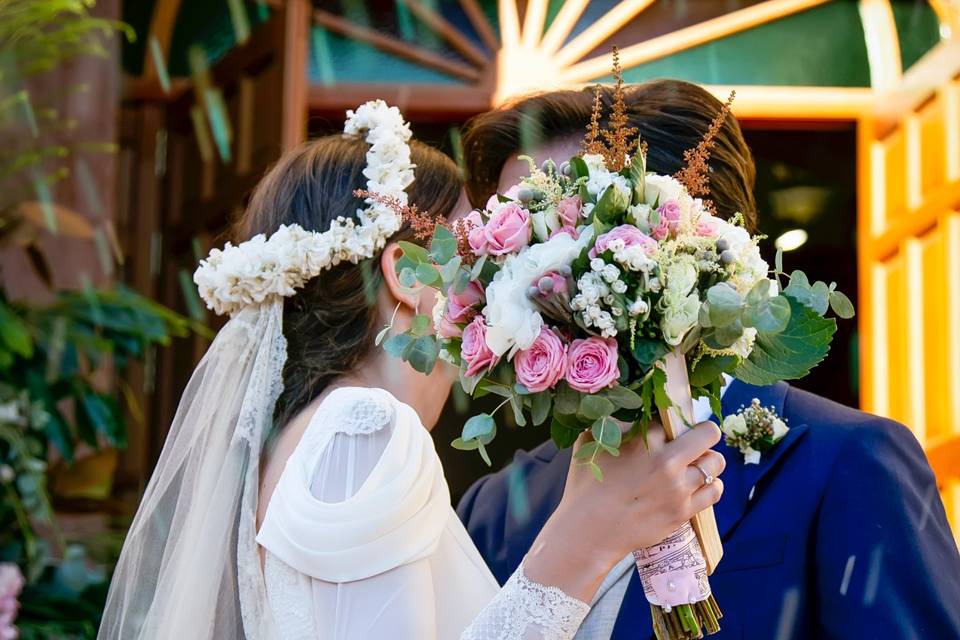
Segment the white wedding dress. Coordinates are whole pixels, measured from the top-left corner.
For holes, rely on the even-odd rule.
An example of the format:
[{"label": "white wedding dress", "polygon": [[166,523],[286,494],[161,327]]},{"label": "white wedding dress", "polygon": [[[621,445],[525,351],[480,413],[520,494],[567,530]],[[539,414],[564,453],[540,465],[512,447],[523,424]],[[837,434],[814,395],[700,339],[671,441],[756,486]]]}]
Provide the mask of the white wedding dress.
[{"label": "white wedding dress", "polygon": [[501,590],[451,507],[448,487],[433,442],[414,410],[381,389],[350,387],[334,389],[320,405],[284,469],[268,506],[256,540],[265,550],[264,569],[267,601],[277,635],[285,640],[341,640],[388,638],[395,640],[467,639],[472,640],[565,640],[573,637],[590,608],[556,588],[540,586],[525,577],[522,565]]}]

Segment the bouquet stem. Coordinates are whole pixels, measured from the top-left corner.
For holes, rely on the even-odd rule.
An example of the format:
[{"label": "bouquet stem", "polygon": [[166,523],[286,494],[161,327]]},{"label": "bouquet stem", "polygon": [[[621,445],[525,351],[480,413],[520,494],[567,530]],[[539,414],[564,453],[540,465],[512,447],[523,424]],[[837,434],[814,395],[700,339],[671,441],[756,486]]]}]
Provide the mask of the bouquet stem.
[{"label": "bouquet stem", "polygon": [[711,594],[708,599],[691,605],[683,605],[672,608],[668,611],[659,606],[650,604],[654,630],[657,640],[683,640],[704,638],[704,631],[708,635],[716,633],[720,630],[719,620],[723,615]]}]

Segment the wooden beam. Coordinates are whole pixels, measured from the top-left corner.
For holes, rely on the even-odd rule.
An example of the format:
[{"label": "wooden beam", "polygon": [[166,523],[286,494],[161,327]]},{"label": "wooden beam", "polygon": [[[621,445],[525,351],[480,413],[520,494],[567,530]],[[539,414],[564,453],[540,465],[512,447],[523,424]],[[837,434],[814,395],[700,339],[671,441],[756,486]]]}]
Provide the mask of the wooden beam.
[{"label": "wooden beam", "polygon": [[477,66],[483,68],[489,63],[490,57],[478,48],[455,27],[432,8],[424,4],[419,0],[396,0],[400,4],[405,5],[423,23],[439,35],[461,54]]},{"label": "wooden beam", "polygon": [[887,216],[891,221],[881,235],[872,237],[866,247],[861,246],[860,251],[872,261],[885,261],[900,250],[900,240],[905,237],[915,237],[923,235],[935,227],[945,211],[953,210],[960,201],[960,183],[953,183],[939,189],[934,193],[925,195],[922,204],[907,215]]},{"label": "wooden beam", "polygon": [[477,2],[477,0],[459,0],[461,6],[477,33],[491,52],[496,52],[500,47],[499,40],[484,12]]},{"label": "wooden beam", "polygon": [[[620,57],[623,68],[629,68],[660,58],[745,30],[824,4],[831,0],[769,0],[742,9],[621,49]],[[612,64],[612,55],[605,54],[569,67],[564,73],[564,80],[571,83],[583,83],[609,74]]]},{"label": "wooden beam", "polygon": [[623,0],[578,35],[570,42],[561,48],[557,54],[557,63],[562,67],[569,66],[596,48],[654,2],[652,0]]},{"label": "wooden beam", "polygon": [[938,486],[942,487],[946,485],[948,481],[960,478],[960,434],[931,443],[926,452],[929,462],[936,476]]},{"label": "wooden beam", "polygon": [[960,75],[960,35],[957,39],[945,40],[935,46],[903,74],[901,82],[889,90],[878,93],[874,111],[875,136],[881,137],[905,115],[927,100],[940,88],[948,84]]},{"label": "wooden beam", "polygon": [[563,44],[589,3],[589,0],[566,0],[541,40],[540,47],[541,51],[548,54],[556,52]]},{"label": "wooden beam", "polygon": [[548,5],[548,0],[528,0],[525,13],[522,35],[522,44],[524,48],[530,49],[535,47],[541,40],[543,33]]},{"label": "wooden beam", "polygon": [[936,14],[940,23],[940,31],[942,39],[949,39],[960,38],[960,6],[953,0],[929,0],[929,4]]},{"label": "wooden beam", "polygon": [[307,71],[307,62],[311,7],[310,0],[288,0],[285,7],[284,21],[283,82],[281,140],[282,149],[286,151],[294,148],[306,139],[307,97],[308,84]]},{"label": "wooden beam", "polygon": [[501,45],[503,49],[513,49],[518,47],[521,43],[521,36],[517,0],[498,0],[498,16],[499,20]]},{"label": "wooden beam", "polygon": [[864,32],[871,77],[871,86],[879,91],[893,88],[902,78],[902,70],[898,32],[889,0],[859,0],[858,8]]},{"label": "wooden beam", "polygon": [[443,84],[419,84],[415,86],[394,83],[366,84],[338,84],[332,87],[312,86],[309,93],[309,104],[311,113],[330,113],[342,118],[343,111],[376,97],[381,98],[390,104],[398,106],[407,118],[429,116],[434,121],[445,119],[461,121],[465,118],[488,110],[492,107],[490,89],[482,87],[453,87]]},{"label": "wooden beam", "polygon": [[164,60],[168,60],[172,38],[174,28],[182,0],[158,0],[154,8],[146,39],[147,45],[142,77],[152,80],[158,79],[158,72],[152,55],[148,54],[151,40],[155,40],[158,44]]},{"label": "wooden beam", "polygon": [[370,28],[358,25],[338,16],[323,10],[313,10],[314,22],[329,30],[368,44],[386,52],[416,63],[470,82],[479,81],[480,73],[472,67],[449,59],[419,46],[385,34]]}]

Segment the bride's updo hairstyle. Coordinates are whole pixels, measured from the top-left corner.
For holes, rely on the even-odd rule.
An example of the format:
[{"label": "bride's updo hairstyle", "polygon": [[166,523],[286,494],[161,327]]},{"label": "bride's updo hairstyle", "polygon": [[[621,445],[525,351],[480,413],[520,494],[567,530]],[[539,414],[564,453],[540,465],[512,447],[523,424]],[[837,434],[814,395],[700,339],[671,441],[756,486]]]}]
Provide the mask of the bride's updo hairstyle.
[{"label": "bride's updo hairstyle", "polygon": [[[386,323],[376,301],[383,279],[378,255],[358,264],[342,263],[313,278],[298,293],[284,300],[283,327],[288,353],[283,373],[284,389],[275,408],[275,426],[282,427],[301,411],[337,377],[351,372],[371,353],[377,333]],[[282,225],[297,224],[309,231],[326,231],[337,217],[356,219],[356,212],[367,205],[352,192],[368,187],[364,173],[368,145],[361,137],[337,134],[310,141],[284,155],[258,184],[243,215],[236,222],[232,234],[234,241],[243,241],[261,233],[269,236]],[[414,182],[406,189],[411,204],[416,204],[419,209],[446,216],[452,212],[460,196],[462,179],[455,163],[442,152],[418,141],[410,140],[411,160],[416,165]],[[409,227],[405,225],[390,240],[415,241]]]}]

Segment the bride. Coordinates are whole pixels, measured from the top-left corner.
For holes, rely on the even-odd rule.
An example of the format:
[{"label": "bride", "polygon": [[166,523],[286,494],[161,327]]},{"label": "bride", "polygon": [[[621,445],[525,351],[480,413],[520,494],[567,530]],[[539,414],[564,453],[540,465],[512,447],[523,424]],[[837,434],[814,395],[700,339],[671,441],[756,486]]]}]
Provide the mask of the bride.
[{"label": "bride", "polygon": [[[396,241],[414,238],[394,205],[411,201],[432,212],[450,215],[456,210],[462,184],[456,166],[439,151],[413,141],[397,109],[375,100],[348,114],[344,134],[317,139],[286,155],[262,180],[238,224],[237,235],[249,241],[212,251],[194,276],[203,297],[214,312],[231,315],[188,383],[163,451],[127,537],[110,589],[99,638],[252,639],[385,638],[572,639],[602,578],[631,549],[655,544],[692,515],[720,499],[721,483],[703,484],[703,474],[720,475],[724,458],[708,449],[720,438],[716,427],[704,422],[680,440],[665,444],[660,430],[650,429],[649,450],[633,441],[620,457],[605,459],[603,484],[582,468],[571,466],[561,503],[510,581],[500,589],[451,507],[448,487],[429,433],[445,403],[453,376],[441,366],[425,377],[375,347],[375,336],[388,321],[402,331],[417,311],[433,307],[433,293],[402,287],[394,269],[401,254]],[[358,188],[383,196],[363,201],[353,194]]]}]

